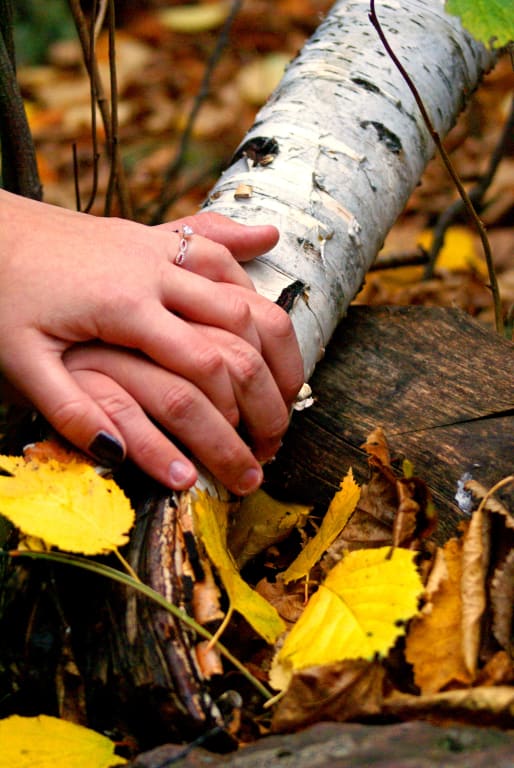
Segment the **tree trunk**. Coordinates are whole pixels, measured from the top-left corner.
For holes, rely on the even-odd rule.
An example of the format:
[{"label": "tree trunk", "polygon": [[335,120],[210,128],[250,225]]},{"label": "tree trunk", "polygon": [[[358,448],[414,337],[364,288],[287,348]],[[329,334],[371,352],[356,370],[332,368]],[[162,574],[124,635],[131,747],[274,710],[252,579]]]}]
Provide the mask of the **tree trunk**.
[{"label": "tree trunk", "polygon": [[[340,0],[287,70],[277,90],[256,117],[255,123],[236,153],[234,161],[215,186],[206,203],[207,208],[247,223],[274,223],[281,232],[280,242],[272,252],[255,260],[247,268],[259,291],[274,300],[293,286],[301,294],[290,311],[303,351],[306,380],[310,377],[333,332],[359,288],[386,235],[403,208],[435,149],[410,90],[385,52],[369,20],[367,0]],[[457,19],[444,13],[442,0],[397,0],[378,4],[378,16],[390,42],[417,87],[438,133],[443,137],[453,125],[466,100],[492,62],[492,56],[463,31]]]},{"label": "tree trunk", "polygon": [[12,0],[0,0],[0,135],[2,182],[4,188],[15,193],[38,200],[42,200],[42,188],[38,173],[35,149],[24,108],[23,100],[17,83],[13,31],[14,6]]},{"label": "tree trunk", "polygon": [[[433,153],[433,143],[404,82],[386,56],[368,20],[368,3],[340,0],[290,67],[274,95],[264,108],[206,203],[207,208],[248,223],[275,223],[282,233],[279,246],[247,267],[259,291],[284,305],[293,319],[304,355],[306,380],[311,375],[334,330],[360,285],[378,250]],[[18,712],[36,707],[51,679],[60,681],[54,704],[60,712],[74,694],[76,715],[87,711],[90,724],[103,730],[119,730],[142,736],[144,747],[167,739],[188,738],[222,721],[213,700],[218,692],[241,683],[238,678],[205,680],[198,664],[192,634],[143,599],[93,580],[73,579],[69,572],[38,571],[41,593],[59,630],[48,643],[48,620],[35,611],[6,610],[0,635],[8,641],[14,678],[4,702],[14,695]],[[446,16],[440,0],[391,0],[378,10],[385,30],[418,87],[439,133],[446,134],[492,57],[465,33],[454,18]],[[186,513],[187,493],[178,498],[144,480],[137,492],[147,497],[140,506],[130,557],[143,579],[190,610],[192,585],[205,577],[195,553],[195,542]],[[19,660],[20,642],[30,622],[30,637],[22,664]],[[0,679],[4,686],[9,676],[9,654]],[[34,605],[33,581],[27,597]],[[74,658],[81,672],[72,675]]]}]

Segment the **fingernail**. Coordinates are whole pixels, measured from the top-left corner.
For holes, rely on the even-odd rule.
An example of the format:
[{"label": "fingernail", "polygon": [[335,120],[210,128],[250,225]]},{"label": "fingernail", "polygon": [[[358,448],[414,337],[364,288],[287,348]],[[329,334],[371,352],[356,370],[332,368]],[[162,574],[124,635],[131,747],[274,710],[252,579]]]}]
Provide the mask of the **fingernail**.
[{"label": "fingernail", "polygon": [[261,483],[263,478],[263,474],[261,469],[251,468],[245,471],[239,479],[237,490],[240,495],[246,495],[257,489]]},{"label": "fingernail", "polygon": [[189,465],[179,460],[175,460],[170,463],[169,474],[171,484],[178,487],[179,489],[189,487],[195,482],[196,476],[195,470]]},{"label": "fingernail", "polygon": [[123,461],[125,452],[123,447],[119,440],[110,434],[102,430],[103,431],[99,431],[88,447],[89,452],[101,463],[109,466],[118,465]]}]

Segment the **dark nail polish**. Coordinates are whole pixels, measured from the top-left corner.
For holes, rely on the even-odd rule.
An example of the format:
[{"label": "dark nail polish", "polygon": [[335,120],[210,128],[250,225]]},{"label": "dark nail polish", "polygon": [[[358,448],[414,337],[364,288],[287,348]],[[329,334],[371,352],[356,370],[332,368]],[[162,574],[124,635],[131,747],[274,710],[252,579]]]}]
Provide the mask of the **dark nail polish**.
[{"label": "dark nail polish", "polygon": [[88,447],[89,452],[102,464],[112,466],[120,464],[124,458],[124,449],[121,443],[115,437],[104,431],[99,431]]}]

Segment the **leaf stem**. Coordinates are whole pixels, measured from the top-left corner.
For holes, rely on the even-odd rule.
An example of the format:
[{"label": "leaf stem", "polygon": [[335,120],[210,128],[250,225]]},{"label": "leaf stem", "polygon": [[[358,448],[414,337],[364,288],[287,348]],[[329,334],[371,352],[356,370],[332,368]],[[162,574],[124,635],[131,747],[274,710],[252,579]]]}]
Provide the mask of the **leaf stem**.
[{"label": "leaf stem", "polygon": [[[92,572],[118,582],[126,586],[131,587],[157,604],[186,624],[198,634],[211,642],[212,634],[182,610],[168,601],[159,593],[139,580],[139,578],[122,572],[104,564],[71,554],[58,552],[26,551],[13,550],[2,554],[7,554],[12,557],[26,557],[34,559],[41,559],[75,566]],[[266,701],[271,698],[270,692],[244,666],[223,644],[217,641],[216,645],[221,654],[253,685]]]}]

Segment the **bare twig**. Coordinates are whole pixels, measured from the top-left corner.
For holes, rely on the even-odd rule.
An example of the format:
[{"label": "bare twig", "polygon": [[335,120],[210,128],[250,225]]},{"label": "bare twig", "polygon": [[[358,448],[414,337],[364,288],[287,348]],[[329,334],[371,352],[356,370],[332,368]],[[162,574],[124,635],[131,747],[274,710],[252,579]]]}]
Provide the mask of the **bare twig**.
[{"label": "bare twig", "polygon": [[[90,34],[87,22],[80,4],[80,0],[67,0],[69,5],[82,48],[84,62],[90,78],[93,78],[96,100],[103,123],[107,146],[112,147],[112,127],[110,110],[101,79],[96,56],[90,61]],[[132,218],[132,210],[123,167],[120,161],[117,170],[117,189],[121,215],[126,218]]]},{"label": "bare twig", "polygon": [[183,164],[195,122],[202,105],[209,94],[211,80],[215,68],[226,46],[231,27],[242,5],[242,0],[233,0],[230,10],[216,43],[215,47],[208,60],[198,94],[197,94],[188,117],[175,157],[165,172],[162,190],[159,196],[156,209],[151,216],[149,224],[161,224],[168,207],[176,194],[171,187],[171,183]]},{"label": "bare twig", "polygon": [[[493,179],[499,164],[505,153],[514,133],[514,97],[513,97],[509,116],[505,125],[501,136],[491,156],[487,170],[477,183],[469,192],[469,197],[475,207],[480,208],[484,197]],[[428,255],[428,261],[425,273],[426,278],[432,277],[437,257],[443,245],[446,231],[452,222],[465,211],[465,202],[460,197],[441,214],[434,229],[434,239]]]},{"label": "bare twig", "polygon": [[485,228],[478,215],[469,196],[458,175],[446,151],[439,135],[435,129],[421,97],[414,83],[390,46],[381,26],[375,11],[375,0],[370,0],[370,9],[369,18],[388,54],[400,73],[410,90],[420,111],[426,126],[429,131],[439,153],[464,203],[466,209],[475,225],[481,240],[486,260],[491,290],[493,298],[496,328],[499,334],[504,335],[504,323],[498,284],[495,271],[490,245]]},{"label": "bare twig", "polygon": [[[93,33],[95,44],[101,31],[105,18],[108,6],[109,0],[100,0],[100,6],[98,10],[94,12],[93,16],[94,22],[94,31]],[[96,0],[95,1],[96,6]]]},{"label": "bare twig", "polygon": [[111,124],[111,131],[109,148],[110,160],[110,169],[109,180],[106,193],[104,215],[108,216],[111,214],[114,191],[117,185],[118,177],[118,171],[121,166],[121,160],[119,152],[118,133],[118,122],[117,79],[115,55],[115,13],[114,0],[108,0],[108,20],[109,54],[110,90],[111,99],[110,102]]},{"label": "bare twig", "polygon": [[424,249],[419,248],[419,250],[411,252],[392,254],[381,257],[374,262],[369,269],[369,271],[378,271],[388,269],[393,269],[408,266],[415,266],[427,264],[428,255]]},{"label": "bare twig", "polygon": [[[91,125],[92,156],[93,162],[93,176],[92,187],[90,197],[88,202],[83,211],[87,213],[91,210],[96,198],[98,187],[98,181],[100,153],[98,147],[97,114],[97,96],[96,81],[94,77],[89,77],[90,87]],[[95,58],[95,50],[97,35],[97,22],[100,17],[103,24],[103,15],[97,16],[97,0],[94,0],[92,13],[88,65],[88,71],[92,71],[93,65]]]}]

